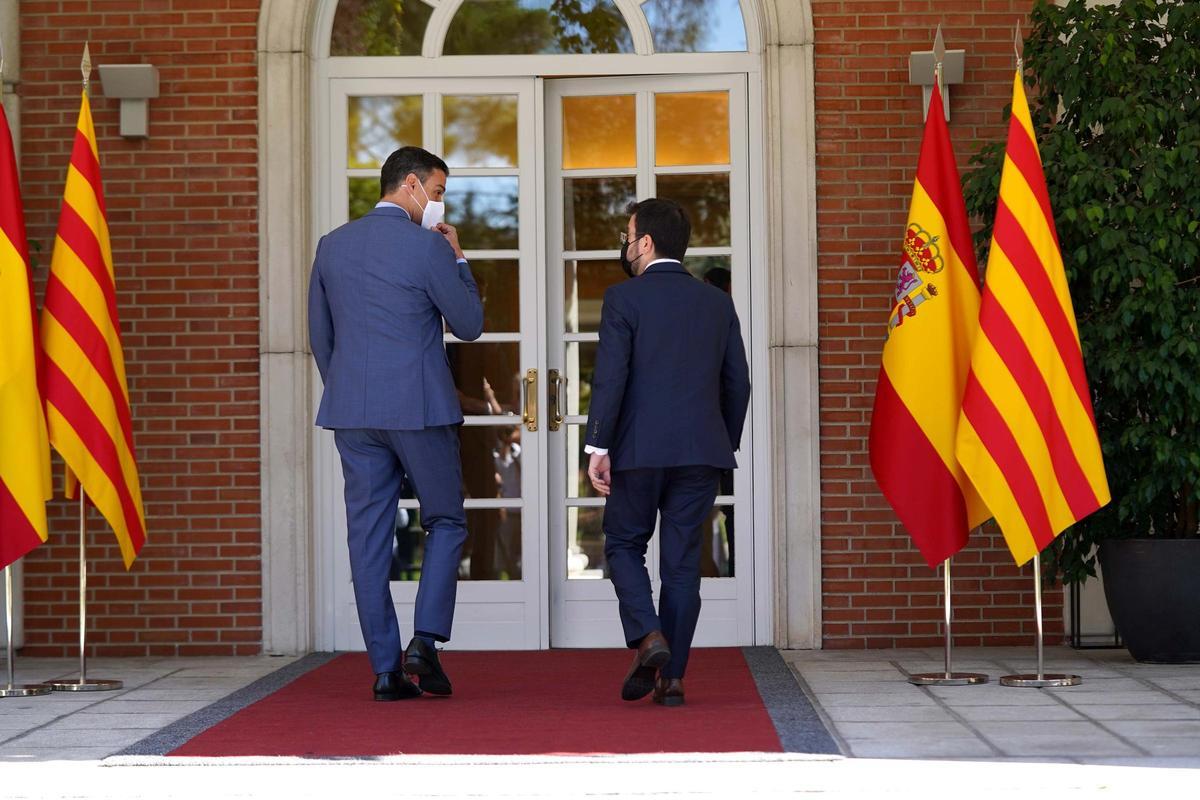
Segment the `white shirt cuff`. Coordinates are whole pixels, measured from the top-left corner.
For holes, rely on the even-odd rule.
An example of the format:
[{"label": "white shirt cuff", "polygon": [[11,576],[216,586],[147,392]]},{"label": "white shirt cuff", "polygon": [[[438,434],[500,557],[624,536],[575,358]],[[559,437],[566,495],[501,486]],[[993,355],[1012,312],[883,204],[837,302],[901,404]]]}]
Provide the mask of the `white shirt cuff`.
[{"label": "white shirt cuff", "polygon": [[585,453],[588,454],[607,455],[609,451],[607,448],[601,448],[590,445],[585,445]]}]

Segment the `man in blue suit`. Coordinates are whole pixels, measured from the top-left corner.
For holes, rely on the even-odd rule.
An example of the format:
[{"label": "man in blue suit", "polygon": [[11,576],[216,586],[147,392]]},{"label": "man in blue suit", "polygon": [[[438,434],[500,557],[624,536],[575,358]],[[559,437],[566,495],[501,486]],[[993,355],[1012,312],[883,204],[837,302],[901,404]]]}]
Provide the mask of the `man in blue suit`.
[{"label": "man in blue suit", "polygon": [[[453,227],[442,222],[448,168],[442,160],[418,147],[403,147],[390,155],[381,169],[381,199],[370,213],[327,234],[319,241],[309,286],[309,341],[325,387],[315,424],[333,430],[344,473],[349,555],[360,625],[376,679],[373,689],[375,700],[398,700],[426,693],[450,695],[452,686],[440,664],[434,643],[450,640],[461,552],[467,536],[458,433],[463,417],[445,351],[442,320],[459,339],[476,340],[482,332],[483,314],[479,293]],[[420,502],[425,546],[415,610],[414,636],[404,654],[388,581],[398,501],[405,476]],[[407,676],[420,675],[420,688]]]},{"label": "man in blue suit", "polygon": [[[671,707],[684,703],[683,679],[700,610],[700,559],[703,527],[712,511],[722,470],[733,469],[750,397],[749,371],[737,314],[729,295],[692,277],[681,263],[690,237],[690,223],[684,210],[674,201],[651,198],[631,206],[627,229],[621,236],[621,263],[632,279],[610,287],[604,297],[585,448],[590,453],[589,476],[598,493],[607,497],[603,521],[605,553],[627,645],[637,651],[622,686],[622,699],[635,701],[653,692],[655,702]],[[644,556],[659,516],[661,600],[656,614]]]}]

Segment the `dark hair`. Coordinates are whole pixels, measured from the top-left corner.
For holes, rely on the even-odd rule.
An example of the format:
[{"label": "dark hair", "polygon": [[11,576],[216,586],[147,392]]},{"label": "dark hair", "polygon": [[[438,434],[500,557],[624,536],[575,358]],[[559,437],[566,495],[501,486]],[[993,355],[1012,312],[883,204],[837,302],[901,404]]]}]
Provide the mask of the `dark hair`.
[{"label": "dark hair", "polygon": [[648,235],[652,237],[658,256],[682,261],[690,239],[691,225],[686,211],[676,201],[659,198],[649,198],[629,205],[626,211],[634,217],[635,231],[638,236]]},{"label": "dark hair", "polygon": [[380,177],[380,197],[385,196],[397,190],[410,172],[416,174],[419,180],[423,182],[428,179],[434,170],[439,170],[448,175],[450,170],[442,159],[419,147],[413,146],[405,146],[396,150],[389,155],[382,167]]}]

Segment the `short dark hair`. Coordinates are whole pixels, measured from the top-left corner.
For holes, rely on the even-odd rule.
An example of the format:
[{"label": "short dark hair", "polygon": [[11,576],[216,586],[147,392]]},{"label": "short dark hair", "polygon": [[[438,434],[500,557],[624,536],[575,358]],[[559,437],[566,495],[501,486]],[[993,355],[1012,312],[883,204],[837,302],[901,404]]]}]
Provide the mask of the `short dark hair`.
[{"label": "short dark hair", "polygon": [[433,171],[439,170],[448,175],[450,170],[442,159],[419,147],[413,146],[404,146],[391,153],[382,166],[380,178],[380,197],[386,196],[399,188],[409,173],[416,174],[419,180],[423,182],[429,178]]},{"label": "short dark hair", "polygon": [[650,198],[628,205],[627,212],[634,217],[635,231],[638,236],[647,235],[651,236],[658,254],[663,257],[682,261],[690,239],[691,225],[687,214],[680,204],[670,199],[658,198]]}]

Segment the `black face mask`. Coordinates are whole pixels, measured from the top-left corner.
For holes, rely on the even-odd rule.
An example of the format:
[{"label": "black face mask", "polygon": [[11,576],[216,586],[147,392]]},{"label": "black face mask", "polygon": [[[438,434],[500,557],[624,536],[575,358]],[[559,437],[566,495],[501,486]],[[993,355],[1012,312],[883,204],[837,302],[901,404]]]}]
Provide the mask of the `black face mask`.
[{"label": "black face mask", "polygon": [[636,277],[634,270],[633,264],[627,257],[628,247],[638,240],[639,236],[623,245],[620,252],[620,265],[627,276],[631,278]]}]

